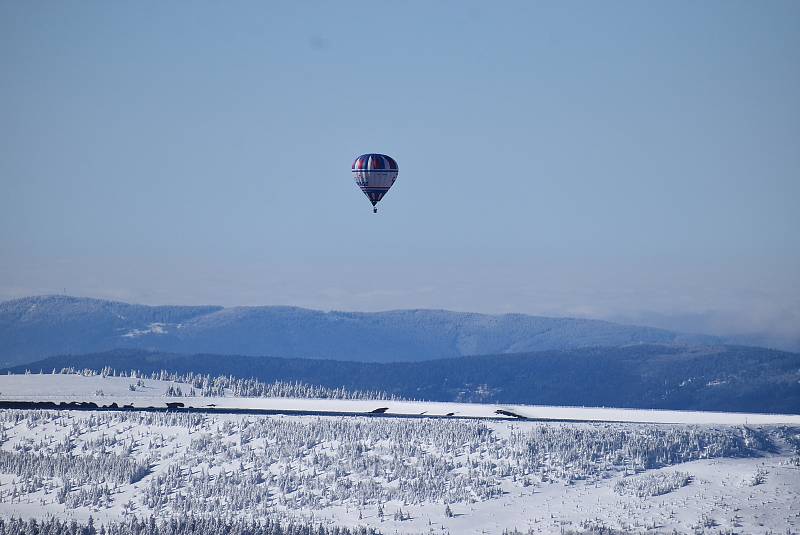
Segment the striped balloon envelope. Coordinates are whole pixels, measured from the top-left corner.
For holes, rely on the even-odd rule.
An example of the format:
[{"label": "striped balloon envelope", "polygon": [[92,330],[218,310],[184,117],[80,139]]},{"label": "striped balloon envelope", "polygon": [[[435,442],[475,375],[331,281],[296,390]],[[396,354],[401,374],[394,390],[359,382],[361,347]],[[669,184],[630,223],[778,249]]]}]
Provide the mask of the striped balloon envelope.
[{"label": "striped balloon envelope", "polygon": [[386,155],[373,153],[358,156],[352,164],[352,174],[356,183],[373,205],[373,211],[377,213],[376,205],[385,195],[394,183],[398,175],[398,165],[394,159]]}]

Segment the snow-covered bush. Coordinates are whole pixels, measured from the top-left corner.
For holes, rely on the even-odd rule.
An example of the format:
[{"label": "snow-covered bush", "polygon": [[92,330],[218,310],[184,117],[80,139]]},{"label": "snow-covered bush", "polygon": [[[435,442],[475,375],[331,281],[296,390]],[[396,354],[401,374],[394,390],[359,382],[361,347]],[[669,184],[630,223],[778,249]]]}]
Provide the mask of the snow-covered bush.
[{"label": "snow-covered bush", "polygon": [[630,477],[625,477],[615,484],[614,491],[621,495],[632,495],[640,497],[647,497],[663,495],[678,489],[689,484],[692,478],[691,474],[684,472],[677,471],[673,472],[661,472]]},{"label": "snow-covered bush", "polygon": [[749,481],[749,486],[755,486],[760,485],[765,483],[767,478],[768,472],[764,467],[758,467],[756,471],[752,476]]}]

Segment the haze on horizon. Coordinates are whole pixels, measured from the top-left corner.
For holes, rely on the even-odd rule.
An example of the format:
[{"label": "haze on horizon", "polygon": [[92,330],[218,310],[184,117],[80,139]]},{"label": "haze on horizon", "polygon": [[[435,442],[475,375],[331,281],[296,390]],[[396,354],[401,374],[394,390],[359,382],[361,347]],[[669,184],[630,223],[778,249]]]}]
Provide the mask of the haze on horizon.
[{"label": "haze on horizon", "polygon": [[[510,2],[491,6],[481,2],[393,3],[194,3],[190,9],[177,3],[0,3],[0,258],[0,300],[36,294],[64,293],[150,304],[288,305],[343,310],[423,308],[591,317],[711,334],[741,335],[747,340],[800,349],[800,47],[800,5],[796,2],[673,2],[661,5],[621,2],[598,4]],[[348,168],[356,155],[374,150],[396,157],[401,174],[376,215],[353,183]]]}]

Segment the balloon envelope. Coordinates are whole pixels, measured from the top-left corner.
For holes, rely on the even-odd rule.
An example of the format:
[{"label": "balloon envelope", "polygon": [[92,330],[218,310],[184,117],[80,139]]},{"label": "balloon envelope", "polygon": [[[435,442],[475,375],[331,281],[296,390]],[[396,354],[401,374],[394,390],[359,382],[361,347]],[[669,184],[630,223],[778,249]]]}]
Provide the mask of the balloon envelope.
[{"label": "balloon envelope", "polygon": [[352,168],[353,179],[374,206],[382,199],[395,182],[398,174],[398,165],[394,159],[386,155],[373,153],[358,156],[353,163]]}]

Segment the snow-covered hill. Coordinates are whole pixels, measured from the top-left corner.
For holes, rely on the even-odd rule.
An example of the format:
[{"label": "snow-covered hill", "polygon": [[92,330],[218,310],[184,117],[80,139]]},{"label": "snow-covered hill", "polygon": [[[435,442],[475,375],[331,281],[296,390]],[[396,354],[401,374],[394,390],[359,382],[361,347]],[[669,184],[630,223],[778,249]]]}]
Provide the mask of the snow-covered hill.
[{"label": "snow-covered hill", "polygon": [[55,354],[88,353],[123,347],[182,352],[318,358],[365,361],[411,361],[468,355],[509,353],[594,346],[616,346],[641,343],[718,343],[718,338],[698,335],[684,335],[654,328],[622,325],[596,320],[542,317],[512,314],[498,316],[433,310],[402,310],[376,313],[326,312],[290,307],[223,307],[146,306],[67,296],[40,296],[0,302],[0,364],[10,365],[32,361]]},{"label": "snow-covered hill", "polygon": [[742,533],[795,533],[800,525],[795,509],[800,497],[800,429],[781,427],[506,422],[444,419],[380,419],[364,417],[304,417],[209,414],[0,410],[0,516],[94,519],[94,525],[133,517],[169,520],[178,517],[244,518],[374,527],[385,533],[495,534],[514,528],[539,534],[606,526],[632,533],[649,531],[690,533],[710,529]]},{"label": "snow-covered hill", "polygon": [[[288,413],[320,413],[367,414],[379,409],[387,416],[411,416],[518,420],[516,416],[538,420],[693,424],[752,425],[800,425],[800,415],[625,409],[597,407],[569,407],[497,404],[432,402],[378,399],[320,399],[279,397],[189,396],[192,385],[171,381],[95,375],[89,376],[74,374],[27,374],[23,375],[0,375],[0,401],[91,402],[103,407],[115,403],[119,406],[130,405],[136,408],[165,407],[167,402],[180,402],[189,407],[213,410],[232,409],[251,409]],[[179,397],[167,394],[180,390],[184,395]]]},{"label": "snow-covered hill", "polygon": [[[657,531],[688,533],[712,528],[737,532],[796,532],[800,522],[795,509],[800,496],[800,416],[421,402],[387,400],[174,396],[178,389],[186,395],[197,385],[151,378],[71,374],[0,375],[0,401],[85,401],[159,407],[178,400],[188,406],[209,408],[209,412],[92,411],[0,409],[0,516],[73,519],[96,524],[192,516],[229,522],[256,520],[287,525],[369,527],[384,533],[499,533],[516,528],[527,534],[611,527],[626,533]],[[284,414],[225,414],[220,408],[267,409]],[[378,407],[405,418],[383,418],[365,414]],[[519,420],[509,413],[535,418],[557,418],[560,422]]]}]

